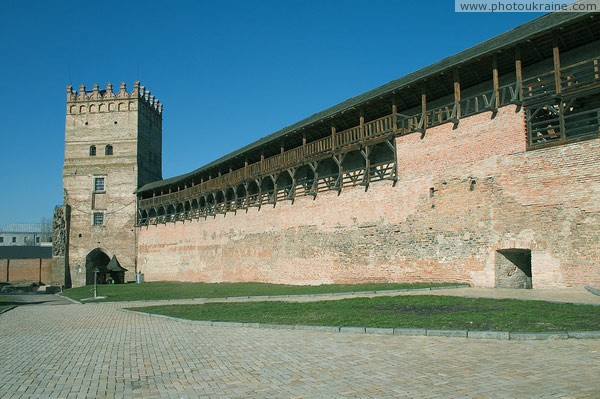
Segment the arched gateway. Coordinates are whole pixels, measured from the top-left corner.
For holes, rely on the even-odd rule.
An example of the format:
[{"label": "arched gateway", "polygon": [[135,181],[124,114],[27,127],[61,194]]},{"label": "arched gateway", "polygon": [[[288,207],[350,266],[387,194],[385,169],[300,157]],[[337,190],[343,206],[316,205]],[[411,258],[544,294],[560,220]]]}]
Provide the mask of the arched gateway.
[{"label": "arched gateway", "polygon": [[127,270],[121,266],[114,255],[111,259],[101,248],[96,248],[89,253],[86,257],[86,285],[94,284],[94,271],[97,270],[96,274],[97,284],[118,283],[116,284],[124,283],[125,279],[124,277]]}]

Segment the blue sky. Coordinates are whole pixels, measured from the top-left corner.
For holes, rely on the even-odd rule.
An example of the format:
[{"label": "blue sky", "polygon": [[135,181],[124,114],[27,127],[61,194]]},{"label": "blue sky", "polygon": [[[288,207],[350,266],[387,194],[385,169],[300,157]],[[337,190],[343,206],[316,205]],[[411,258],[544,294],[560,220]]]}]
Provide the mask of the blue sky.
[{"label": "blue sky", "polygon": [[104,1],[100,2],[3,0],[0,30],[0,74],[2,78],[0,141],[1,168],[0,173],[0,226],[14,222],[38,222],[43,218],[51,218],[54,206],[62,203],[62,167],[64,152],[65,93],[67,84],[105,87],[108,81],[116,87],[124,80],[132,90],[134,80],[140,80],[165,106],[163,116],[163,178],[186,173],[238,148],[326,108],[414,71],[538,17],[536,13],[455,13],[453,0],[412,1],[296,0],[266,1]]}]

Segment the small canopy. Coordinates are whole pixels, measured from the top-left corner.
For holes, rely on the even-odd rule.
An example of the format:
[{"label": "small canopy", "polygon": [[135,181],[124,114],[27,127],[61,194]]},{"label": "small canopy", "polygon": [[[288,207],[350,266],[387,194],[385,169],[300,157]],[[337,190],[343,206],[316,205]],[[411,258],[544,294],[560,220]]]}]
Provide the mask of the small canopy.
[{"label": "small canopy", "polygon": [[121,266],[115,255],[114,254],[112,258],[110,261],[106,266],[108,271],[111,272],[125,272],[128,270]]}]

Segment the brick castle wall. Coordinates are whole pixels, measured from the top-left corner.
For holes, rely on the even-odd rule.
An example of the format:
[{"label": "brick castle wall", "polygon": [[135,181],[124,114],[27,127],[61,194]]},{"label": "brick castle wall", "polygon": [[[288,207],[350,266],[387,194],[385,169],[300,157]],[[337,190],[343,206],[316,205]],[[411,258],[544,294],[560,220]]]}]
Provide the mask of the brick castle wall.
[{"label": "brick castle wall", "polygon": [[[34,282],[36,283],[40,281],[40,270],[41,272],[41,282],[47,285],[52,284],[52,259],[41,259],[41,269],[40,266],[40,259],[13,259],[9,260],[5,259],[0,259],[0,282],[12,282],[10,283],[23,282]],[[7,268],[8,270],[8,281],[7,280]]]},{"label": "brick castle wall", "polygon": [[600,178],[596,169],[600,162],[600,140],[594,140],[541,150],[526,152],[523,113],[511,106],[500,109],[495,119],[486,113],[462,119],[456,130],[451,123],[429,129],[424,136],[413,134],[397,138],[399,182],[393,187],[389,181],[372,183],[367,192],[363,187],[344,188],[340,195],[333,191],[289,201],[199,220],[138,228],[138,266],[147,281],[166,280],[220,282],[231,281],[260,281],[273,283],[300,284],[425,281],[454,281],[489,287],[495,286],[496,250],[512,248],[530,249],[534,288],[600,284]]}]

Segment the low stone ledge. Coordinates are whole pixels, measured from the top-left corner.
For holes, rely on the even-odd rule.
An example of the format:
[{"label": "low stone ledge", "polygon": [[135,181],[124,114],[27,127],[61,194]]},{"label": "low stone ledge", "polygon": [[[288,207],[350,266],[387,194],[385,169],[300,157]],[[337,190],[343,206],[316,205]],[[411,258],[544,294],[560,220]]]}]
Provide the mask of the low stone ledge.
[{"label": "low stone ledge", "polygon": [[294,329],[294,326],[292,325],[276,324],[260,323],[259,326],[259,328],[264,329]]},{"label": "low stone ledge", "polygon": [[564,332],[565,333],[556,332],[558,333],[549,333],[517,332],[510,332],[510,340],[549,340],[568,339],[569,337],[568,333]]},{"label": "low stone ledge", "polygon": [[213,321],[212,324],[213,327],[244,327],[244,324],[246,323],[238,322],[233,322],[217,321]]},{"label": "low stone ledge", "polygon": [[244,322],[242,327],[247,328],[260,328],[260,323],[258,323]]},{"label": "low stone ledge", "polygon": [[450,337],[454,337],[467,338],[467,331],[465,330],[427,330],[427,336],[433,336]]},{"label": "low stone ledge", "polygon": [[374,328],[368,327],[365,329],[365,333],[368,334],[388,335],[393,335],[395,329],[391,328]]},{"label": "low stone ledge", "polygon": [[201,326],[213,326],[213,322],[209,320],[190,320],[190,323],[194,325]]},{"label": "low stone ledge", "polygon": [[476,339],[484,339],[505,340],[510,340],[510,333],[506,331],[467,331],[467,338]]},{"label": "low stone ledge", "polygon": [[428,289],[432,291],[436,290],[455,289],[470,288],[470,286],[466,284],[462,284],[464,285],[445,286],[441,286],[431,287]]},{"label": "low stone ledge", "polygon": [[342,333],[360,333],[364,334],[366,332],[366,328],[364,327],[340,327],[339,331]]},{"label": "low stone ledge", "polygon": [[322,331],[320,332],[336,332],[336,333],[340,331],[340,327],[334,326],[322,326],[302,325],[296,325],[294,328],[297,330]]},{"label": "low stone ledge", "polygon": [[426,336],[427,334],[427,330],[425,329],[421,329],[401,328],[395,328],[393,329],[393,333],[394,335],[413,336]]},{"label": "low stone ledge", "polygon": [[584,339],[600,339],[600,331],[575,331],[573,332],[569,332],[567,333],[569,338]]}]

